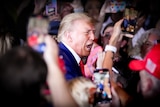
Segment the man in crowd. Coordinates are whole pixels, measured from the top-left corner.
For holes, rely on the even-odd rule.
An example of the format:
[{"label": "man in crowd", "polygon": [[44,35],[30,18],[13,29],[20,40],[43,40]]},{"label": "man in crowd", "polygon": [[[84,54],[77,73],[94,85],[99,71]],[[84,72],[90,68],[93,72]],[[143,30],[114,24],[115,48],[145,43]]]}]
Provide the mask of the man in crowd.
[{"label": "man in crowd", "polygon": [[58,34],[59,48],[59,55],[64,58],[63,59],[65,63],[66,68],[66,72],[65,77],[67,80],[73,79],[73,78],[81,76],[85,76],[85,74],[81,68],[79,64],[81,61],[82,57],[84,57],[88,56],[91,50],[92,45],[93,45],[94,36],[95,27],[94,29],[94,24],[92,23],[92,19],[83,13],[71,13],[63,18],[60,25]]}]

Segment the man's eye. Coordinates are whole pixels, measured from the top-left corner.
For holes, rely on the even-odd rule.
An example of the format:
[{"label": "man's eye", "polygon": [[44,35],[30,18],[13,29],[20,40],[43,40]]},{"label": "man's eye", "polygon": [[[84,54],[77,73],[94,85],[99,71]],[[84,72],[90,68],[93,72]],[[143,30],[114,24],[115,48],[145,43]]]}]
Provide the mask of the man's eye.
[{"label": "man's eye", "polygon": [[152,43],[148,42],[147,42],[143,44],[147,46],[152,46]]},{"label": "man's eye", "polygon": [[83,33],[87,34],[85,35],[89,35],[91,33],[95,34],[95,30],[90,30]]},{"label": "man's eye", "polygon": [[145,45],[150,45],[150,43],[146,42]]},{"label": "man's eye", "polygon": [[85,34],[89,34],[89,31],[88,31],[86,32],[85,33]]},{"label": "man's eye", "polygon": [[150,46],[148,45],[152,45],[149,43],[145,43],[145,45]]}]

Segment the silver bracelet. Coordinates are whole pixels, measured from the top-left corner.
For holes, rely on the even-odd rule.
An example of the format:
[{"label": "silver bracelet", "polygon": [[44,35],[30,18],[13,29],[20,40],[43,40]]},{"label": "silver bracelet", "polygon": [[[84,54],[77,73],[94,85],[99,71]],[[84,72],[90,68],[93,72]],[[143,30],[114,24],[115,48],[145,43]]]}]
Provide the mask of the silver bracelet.
[{"label": "silver bracelet", "polygon": [[105,53],[107,51],[111,51],[115,53],[116,53],[117,49],[115,46],[110,45],[106,45],[105,48]]}]

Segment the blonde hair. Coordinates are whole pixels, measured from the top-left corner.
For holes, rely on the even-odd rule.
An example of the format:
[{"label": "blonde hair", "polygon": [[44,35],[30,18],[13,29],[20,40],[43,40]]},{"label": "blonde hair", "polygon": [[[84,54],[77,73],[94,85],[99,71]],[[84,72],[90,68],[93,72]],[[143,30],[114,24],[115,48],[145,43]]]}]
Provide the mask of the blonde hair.
[{"label": "blonde hair", "polygon": [[86,22],[93,23],[92,17],[91,19],[88,15],[87,17],[87,14],[83,13],[71,13],[67,15],[61,20],[60,26],[58,32],[58,41],[61,41],[63,36],[65,32],[71,30],[75,28],[73,26],[75,21],[80,20],[85,20]]},{"label": "blonde hair", "polygon": [[90,105],[89,102],[89,95],[90,97],[89,89],[94,88],[96,88],[96,86],[90,79],[83,77],[79,77],[75,78],[71,80],[68,81],[69,88],[73,97],[77,103],[80,107],[92,107],[91,103]]},{"label": "blonde hair", "polygon": [[41,16],[36,16],[34,17],[35,16],[31,17],[30,16],[27,28],[27,32],[28,34],[26,35],[29,35],[30,31],[31,31],[36,28],[45,29],[47,29],[48,31],[49,27],[49,22],[48,18]]}]

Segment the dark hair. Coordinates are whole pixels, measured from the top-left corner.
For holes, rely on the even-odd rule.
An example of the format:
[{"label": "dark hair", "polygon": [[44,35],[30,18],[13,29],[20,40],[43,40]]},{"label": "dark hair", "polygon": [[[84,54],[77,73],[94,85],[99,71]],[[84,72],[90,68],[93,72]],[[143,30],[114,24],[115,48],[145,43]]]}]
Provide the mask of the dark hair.
[{"label": "dark hair", "polygon": [[34,106],[35,107],[39,107],[40,99],[40,90],[42,85],[46,83],[47,69],[47,68],[46,64],[41,55],[36,52],[29,47],[25,46],[27,47],[18,47],[14,48],[9,51],[4,55],[0,57],[0,101],[1,99],[0,105],[5,105],[5,107],[13,106],[20,107],[30,107]]},{"label": "dark hair", "polygon": [[102,33],[104,34],[105,29],[109,27],[113,27],[115,23],[111,22],[112,23],[107,24],[104,28]]}]

